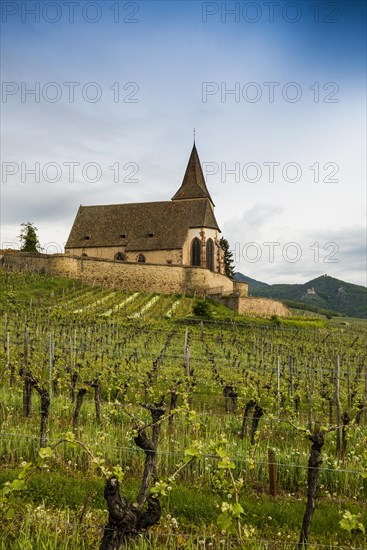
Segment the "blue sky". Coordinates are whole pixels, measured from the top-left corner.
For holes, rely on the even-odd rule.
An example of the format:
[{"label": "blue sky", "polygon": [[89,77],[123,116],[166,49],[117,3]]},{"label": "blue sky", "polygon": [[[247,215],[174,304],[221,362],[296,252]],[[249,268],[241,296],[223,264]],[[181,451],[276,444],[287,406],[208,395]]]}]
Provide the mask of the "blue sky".
[{"label": "blue sky", "polygon": [[[318,2],[271,2],[273,17],[266,2],[141,1],[137,2],[75,2],[74,22],[70,22],[70,2],[2,2],[1,76],[2,80],[2,136],[1,244],[16,243],[20,223],[30,220],[38,227],[41,243],[49,251],[62,249],[79,205],[170,199],[181,183],[196,127],[196,142],[221,229],[235,251],[236,269],[265,282],[303,282],[324,273],[365,285],[366,152],[365,105],[366,83],[366,5],[364,1]],[[39,182],[28,170],[37,163],[39,167]],[[39,86],[39,98],[23,92]],[[74,163],[74,177],[70,179],[70,163]],[[68,96],[74,88],[74,102]]]}]

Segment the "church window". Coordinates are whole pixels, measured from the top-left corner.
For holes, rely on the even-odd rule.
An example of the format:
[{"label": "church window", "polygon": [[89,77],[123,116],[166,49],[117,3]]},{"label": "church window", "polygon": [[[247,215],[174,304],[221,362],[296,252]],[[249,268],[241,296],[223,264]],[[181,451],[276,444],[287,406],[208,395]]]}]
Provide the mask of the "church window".
[{"label": "church window", "polygon": [[206,243],[206,268],[212,271],[214,270],[214,244],[212,239],[208,239]]},{"label": "church window", "polygon": [[137,262],[140,263],[145,263],[146,260],[144,255],[143,254],[139,254],[137,258]]},{"label": "church window", "polygon": [[121,233],[123,234],[120,234],[120,238],[125,239],[126,238],[126,234],[125,233]]},{"label": "church window", "polygon": [[197,238],[194,238],[191,244],[191,265],[194,266],[201,266],[201,244],[200,240],[196,237]]},{"label": "church window", "polygon": [[88,257],[87,253],[82,253],[82,257]]},{"label": "church window", "polygon": [[116,253],[115,258],[116,261],[125,261],[125,254],[121,252],[117,252],[119,253]]},{"label": "church window", "polygon": [[90,240],[91,236],[89,233],[88,235],[86,235],[84,236],[84,240]]}]

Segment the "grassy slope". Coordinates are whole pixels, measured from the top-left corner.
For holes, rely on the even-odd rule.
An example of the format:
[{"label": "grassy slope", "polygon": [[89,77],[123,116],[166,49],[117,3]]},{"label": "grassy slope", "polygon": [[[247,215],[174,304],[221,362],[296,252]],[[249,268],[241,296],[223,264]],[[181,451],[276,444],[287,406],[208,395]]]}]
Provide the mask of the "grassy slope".
[{"label": "grassy slope", "polygon": [[[80,288],[84,287],[80,281],[65,278],[51,277],[23,273],[18,280],[13,280],[11,285],[6,283],[6,274],[2,274],[5,278],[1,280],[0,293],[0,300],[6,300],[25,301],[34,300],[51,301],[56,297],[62,297],[63,291],[69,291],[74,288]],[[5,283],[7,286],[5,289]]]},{"label": "grassy slope", "polygon": [[[94,289],[77,280],[26,273],[19,273],[15,278],[11,272],[7,280],[7,272],[0,272],[0,306],[10,302],[15,307],[18,302],[27,302],[31,301],[35,303],[43,302],[51,306],[63,300],[63,293],[80,290],[88,291]],[[212,317],[211,322],[221,321],[228,322],[234,321],[239,322],[248,322],[258,324],[268,324],[270,319],[240,316],[223,304],[209,300],[211,313]],[[319,316],[311,314],[307,319],[303,318],[288,319],[278,322],[289,324],[313,326],[315,323],[320,327],[323,321],[316,319]],[[192,308],[195,302],[195,298],[191,297],[187,297],[188,305],[187,311],[172,316],[172,319],[179,318],[195,318],[192,314]],[[159,310],[155,313],[149,313],[148,317],[153,317],[158,318],[163,316]],[[181,298],[177,294],[176,298]]]}]

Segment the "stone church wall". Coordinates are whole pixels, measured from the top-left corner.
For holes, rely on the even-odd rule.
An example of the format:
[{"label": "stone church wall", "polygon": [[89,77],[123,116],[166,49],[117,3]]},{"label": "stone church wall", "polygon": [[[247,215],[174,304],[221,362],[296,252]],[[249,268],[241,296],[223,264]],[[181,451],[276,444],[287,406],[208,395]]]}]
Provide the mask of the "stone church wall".
[{"label": "stone church wall", "polygon": [[159,250],[137,251],[132,251],[126,252],[124,246],[115,246],[113,247],[96,247],[72,248],[66,249],[66,255],[81,257],[84,253],[90,258],[113,260],[118,252],[123,252],[126,256],[126,261],[129,262],[136,263],[138,255],[141,253],[145,256],[146,263],[153,263],[164,264],[168,263],[181,265],[182,261],[182,250]]}]

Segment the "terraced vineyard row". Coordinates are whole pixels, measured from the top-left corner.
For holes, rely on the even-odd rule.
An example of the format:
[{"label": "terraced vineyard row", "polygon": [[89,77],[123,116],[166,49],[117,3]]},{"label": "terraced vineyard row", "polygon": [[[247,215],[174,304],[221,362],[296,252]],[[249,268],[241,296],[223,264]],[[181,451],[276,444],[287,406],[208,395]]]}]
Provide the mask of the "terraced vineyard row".
[{"label": "terraced vineyard row", "polygon": [[[192,323],[179,321],[190,314],[192,299],[186,297],[149,295],[86,287],[72,282],[56,283],[36,275],[28,282],[22,274],[0,272],[2,287],[0,295],[1,382],[0,399],[2,478],[4,482],[2,523],[8,548],[21,548],[23,532],[35,543],[27,525],[51,548],[49,519],[42,528],[36,513],[38,499],[44,501],[44,520],[60,512],[58,526],[53,536],[56,547],[84,548],[98,547],[107,518],[103,496],[103,482],[107,492],[116,490],[110,479],[123,479],[121,490],[131,504],[137,498],[136,521],[147,521],[145,502],[158,518],[141,530],[147,533],[137,543],[130,523],[124,520],[129,543],[139,547],[197,548],[208,545],[231,548],[292,548],[301,539],[310,545],[335,543],[336,547],[363,548],[366,541],[362,527],[366,520],[365,500],[367,495],[367,363],[365,336],[361,328],[331,329],[282,324]],[[316,490],[327,524],[316,514],[310,533],[301,525],[305,507],[315,503]],[[52,485],[72,478],[76,490],[53,493]],[[121,528],[112,523],[114,500],[107,499],[109,522],[105,537]],[[349,532],[340,525],[341,516],[348,512],[355,523]],[[72,534],[62,527],[65,513],[72,517]],[[43,471],[48,471],[48,481],[36,485]],[[289,519],[289,503],[294,514],[294,524]],[[92,479],[95,487],[88,498]],[[26,514],[19,513],[26,502]],[[92,521],[85,521],[86,509]]]}]

